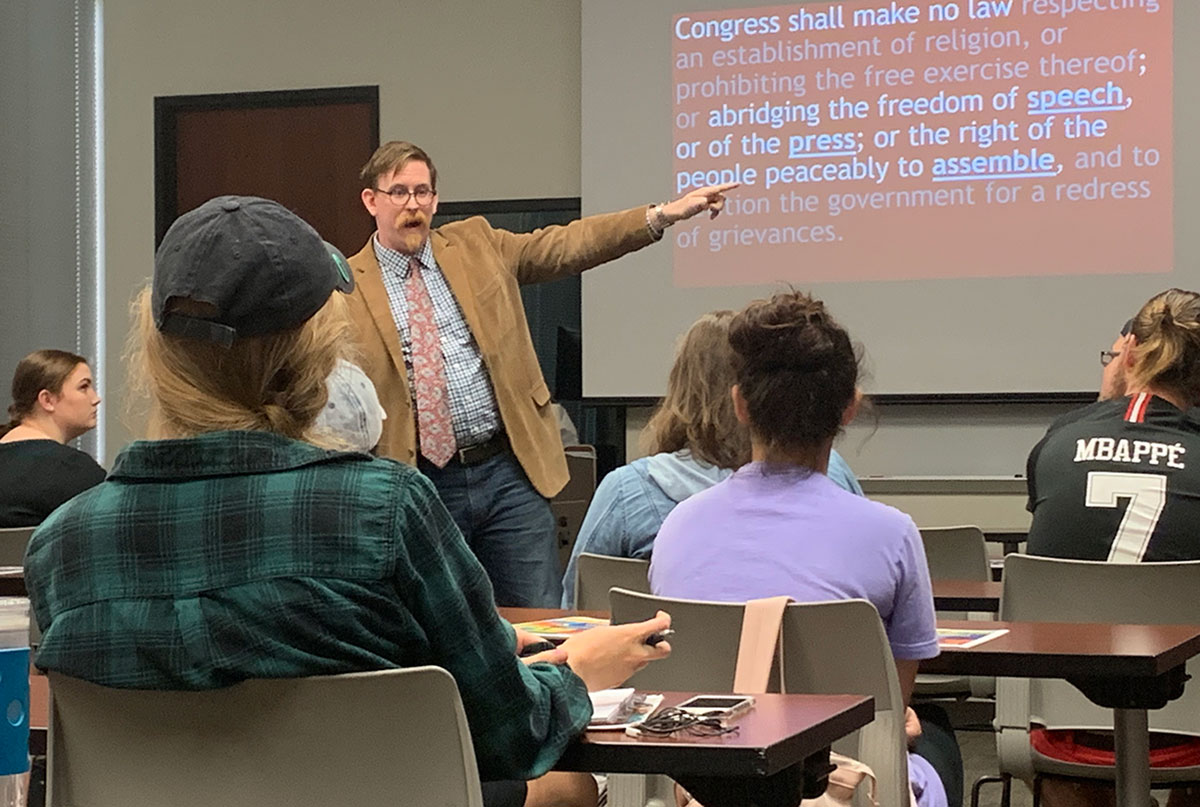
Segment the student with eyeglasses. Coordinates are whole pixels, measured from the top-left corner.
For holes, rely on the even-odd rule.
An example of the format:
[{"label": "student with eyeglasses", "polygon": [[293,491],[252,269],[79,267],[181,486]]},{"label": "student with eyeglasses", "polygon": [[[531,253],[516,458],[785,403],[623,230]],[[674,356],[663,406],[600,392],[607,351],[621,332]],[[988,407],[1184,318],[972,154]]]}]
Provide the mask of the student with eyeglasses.
[{"label": "student with eyeglasses", "polygon": [[1200,294],[1172,288],[1151,298],[1124,327],[1109,350],[1100,351],[1102,370],[1100,401],[1059,418],[1030,453],[1027,469],[1029,508],[1033,515],[1027,546],[1029,553],[1054,557],[1119,562],[1200,560],[1200,543],[1195,526],[1200,523],[1200,415],[1194,407],[1200,399]]},{"label": "student with eyeglasses", "polygon": [[350,301],[363,368],[375,383],[387,416],[377,453],[419,467],[432,481],[491,580],[500,606],[557,607],[561,595],[554,519],[547,500],[563,488],[569,477],[556,419],[526,323],[519,286],[574,275],[661,240],[666,227],[705,211],[716,217],[734,183],[697,189],[671,202],[599,215],[521,235],[497,229],[480,216],[431,229],[438,204],[438,172],[427,152],[410,143],[395,140],[380,147],[361,170],[362,201],[378,229],[359,253],[350,258],[358,286]]},{"label": "student with eyeglasses", "polygon": [[[1151,298],[1122,329],[1110,349],[1100,352],[1102,371],[1100,401],[1058,418],[1029,455],[1027,468],[1028,508],[1033,514],[1027,545],[1028,554],[1062,558],[1125,563],[1200,560],[1200,414],[1195,407],[1200,398],[1200,293],[1171,288]],[[1046,756],[1073,761],[1113,765],[1111,733],[1036,729],[1030,733],[1033,747]],[[1112,803],[1112,783],[1088,783],[1046,779],[1043,784],[1043,803],[1049,807]],[[1151,765],[1200,765],[1200,739],[1157,733],[1152,738]],[[1168,803],[1173,806],[1200,804],[1200,794],[1193,788],[1173,790]]]}]

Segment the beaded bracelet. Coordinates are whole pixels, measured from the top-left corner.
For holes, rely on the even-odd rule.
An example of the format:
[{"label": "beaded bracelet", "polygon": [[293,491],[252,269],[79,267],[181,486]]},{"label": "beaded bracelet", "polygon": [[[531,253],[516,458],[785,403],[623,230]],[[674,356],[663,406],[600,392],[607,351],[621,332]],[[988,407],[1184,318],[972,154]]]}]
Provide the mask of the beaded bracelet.
[{"label": "beaded bracelet", "polygon": [[659,203],[649,207],[646,212],[646,226],[652,238],[656,240],[661,238],[666,228],[669,224],[663,211],[665,203]]}]

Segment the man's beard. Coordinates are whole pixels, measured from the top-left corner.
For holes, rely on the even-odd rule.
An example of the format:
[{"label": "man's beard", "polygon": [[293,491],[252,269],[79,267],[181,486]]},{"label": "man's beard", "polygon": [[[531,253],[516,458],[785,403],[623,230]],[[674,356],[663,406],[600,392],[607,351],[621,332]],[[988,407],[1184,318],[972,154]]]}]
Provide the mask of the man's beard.
[{"label": "man's beard", "polygon": [[400,236],[404,252],[410,254],[414,253],[421,248],[428,233],[429,216],[422,211],[404,212],[397,215],[395,225],[396,230]]}]

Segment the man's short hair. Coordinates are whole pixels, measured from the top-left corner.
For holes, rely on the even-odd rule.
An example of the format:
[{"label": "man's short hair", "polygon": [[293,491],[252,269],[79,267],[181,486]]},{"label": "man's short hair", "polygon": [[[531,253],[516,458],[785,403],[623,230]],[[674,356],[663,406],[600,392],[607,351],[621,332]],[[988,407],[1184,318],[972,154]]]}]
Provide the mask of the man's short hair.
[{"label": "man's short hair", "polygon": [[378,148],[360,171],[360,177],[364,188],[375,189],[380,176],[400,169],[410,161],[417,160],[425,163],[429,167],[432,190],[437,191],[437,170],[432,160],[423,149],[407,141],[389,141]]}]

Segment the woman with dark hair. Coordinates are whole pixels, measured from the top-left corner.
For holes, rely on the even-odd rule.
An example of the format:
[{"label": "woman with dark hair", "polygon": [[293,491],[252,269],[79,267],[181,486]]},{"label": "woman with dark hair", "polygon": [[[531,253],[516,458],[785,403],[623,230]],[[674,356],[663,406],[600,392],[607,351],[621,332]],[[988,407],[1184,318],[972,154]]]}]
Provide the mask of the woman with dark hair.
[{"label": "woman with dark hair", "polygon": [[[802,602],[861,598],[873,602],[883,622],[895,660],[905,702],[910,698],[919,661],[939,654],[929,573],[919,533],[907,514],[845,491],[827,477],[832,444],[839,431],[854,418],[860,403],[858,356],[846,331],[832,319],[821,302],[792,291],[754,302],[733,318],[729,328],[735,382],[731,394],[735,415],[749,430],[752,460],[724,481],[680,503],[665,520],[655,542],[649,581],[655,594],[679,598],[730,601],[785,595]],[[949,763],[941,777],[924,759],[910,755],[910,777],[920,805],[947,804],[946,793],[956,791],[954,803],[961,803],[961,762],[952,735],[948,735]],[[921,733],[913,719],[911,739]]]},{"label": "woman with dark hair", "polygon": [[[575,544],[563,581],[563,608],[575,607],[575,567],[582,552],[632,558],[650,558],[661,523],[679,502],[719,482],[750,459],[750,438],[746,427],[736,419],[729,391],[734,382],[732,351],[728,332],[735,312],[720,309],[701,316],[680,339],[668,378],[667,392],[646,426],[641,439],[648,454],[607,474],[597,488]],[[851,469],[837,452],[831,449],[827,473],[836,484],[860,496],[863,492]]]},{"label": "woman with dark hair", "polygon": [[47,349],[33,352],[18,363],[12,382],[12,402],[8,409],[10,422],[0,427],[0,527],[35,526],[65,501],[103,481],[106,472],[90,456],[65,444],[95,427],[100,396],[96,392],[93,376],[84,357],[64,351]]}]

